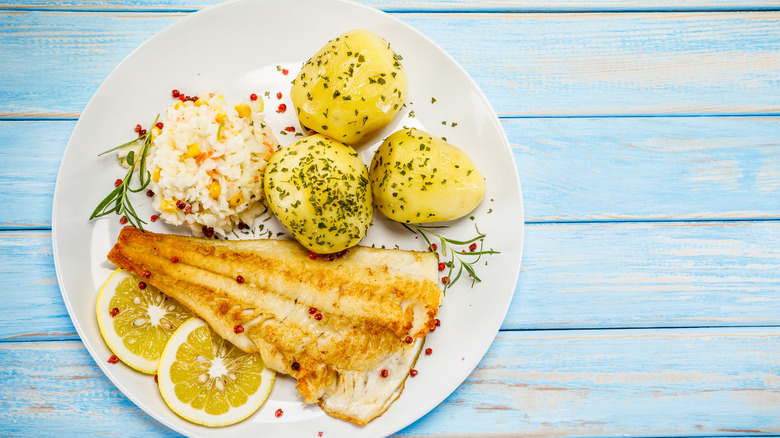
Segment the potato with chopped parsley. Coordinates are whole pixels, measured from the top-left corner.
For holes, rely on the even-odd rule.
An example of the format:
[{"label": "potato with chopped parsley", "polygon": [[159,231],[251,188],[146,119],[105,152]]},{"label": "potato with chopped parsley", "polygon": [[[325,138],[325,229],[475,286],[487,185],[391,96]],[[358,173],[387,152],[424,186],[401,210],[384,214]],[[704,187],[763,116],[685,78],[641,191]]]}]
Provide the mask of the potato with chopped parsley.
[{"label": "potato with chopped parsley", "polygon": [[370,165],[369,172],[375,207],[390,219],[404,223],[426,223],[452,220],[466,215],[479,205],[485,193],[485,181],[475,165],[465,152],[442,139],[418,129],[408,128],[392,133],[377,149]]},{"label": "potato with chopped parsley", "polygon": [[300,122],[305,127],[350,145],[357,143],[388,125],[405,103],[407,92],[407,78],[400,61],[401,57],[395,54],[387,41],[370,31],[358,29],[343,34],[329,42],[304,64],[298,76],[294,79],[291,91],[291,98]]},{"label": "potato with chopped parsley", "polygon": [[318,254],[333,254],[353,246],[365,236],[371,222],[373,211],[371,189],[365,164],[351,147],[319,134],[315,134],[300,140],[279,150],[272,155],[265,169],[264,188],[267,202],[272,212],[303,246]]}]

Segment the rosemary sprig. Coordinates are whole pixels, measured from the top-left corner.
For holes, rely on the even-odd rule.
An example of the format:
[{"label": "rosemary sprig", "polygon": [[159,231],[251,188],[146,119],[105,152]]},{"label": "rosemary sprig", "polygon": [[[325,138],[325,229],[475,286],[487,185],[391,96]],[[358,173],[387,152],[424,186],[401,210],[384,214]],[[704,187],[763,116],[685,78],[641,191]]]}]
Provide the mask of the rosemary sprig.
[{"label": "rosemary sprig", "polygon": [[[444,292],[457,282],[464,271],[472,278],[472,286],[481,279],[477,276],[474,266],[484,255],[499,254],[501,252],[490,249],[485,251],[484,244],[485,234],[480,232],[475,224],[476,236],[467,240],[458,240],[446,237],[439,233],[431,230],[446,229],[446,226],[427,226],[412,224],[402,224],[405,228],[413,233],[418,234],[425,240],[431,250],[436,251],[437,245],[431,240],[439,240],[441,253],[436,253],[438,259],[448,270],[447,275],[442,278]],[[459,253],[455,246],[469,245],[468,249],[462,249]],[[479,240],[478,248],[472,250],[473,244]],[[457,270],[453,278],[453,276],[457,266]]]},{"label": "rosemary sprig", "polygon": [[[126,161],[130,168],[120,184],[101,201],[91,215],[90,220],[114,213],[127,218],[128,223],[142,230],[145,223],[137,214],[129,198],[129,193],[136,193],[146,189],[151,180],[151,173],[147,169],[146,159],[152,140],[152,129],[156,124],[159,117],[159,113],[148,131],[137,138],[98,154],[98,157],[134,144],[143,140],[143,145],[139,154],[140,158],[136,161],[135,151],[130,151],[126,157]],[[130,186],[136,169],[138,163],[139,178],[138,187],[134,189]]]}]

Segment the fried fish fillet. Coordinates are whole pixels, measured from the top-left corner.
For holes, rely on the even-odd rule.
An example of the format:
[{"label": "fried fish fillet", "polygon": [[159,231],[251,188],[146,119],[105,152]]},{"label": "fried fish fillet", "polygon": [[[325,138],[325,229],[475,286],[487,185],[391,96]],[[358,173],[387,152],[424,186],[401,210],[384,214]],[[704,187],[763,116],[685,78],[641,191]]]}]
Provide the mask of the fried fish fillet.
[{"label": "fried fish fillet", "polygon": [[277,240],[254,240],[222,241],[144,232],[133,227],[125,227],[108,256],[109,260],[128,271],[149,277],[145,280],[176,300],[209,323],[216,332],[246,352],[258,352],[269,368],[296,378],[298,391],[305,403],[318,403],[329,415],[362,425],[382,414],[402,392],[406,378],[421,350],[425,335],[433,328],[442,296],[437,284],[437,263],[433,253],[355,247],[342,257],[330,261],[322,258],[310,259],[308,251],[296,242]]}]

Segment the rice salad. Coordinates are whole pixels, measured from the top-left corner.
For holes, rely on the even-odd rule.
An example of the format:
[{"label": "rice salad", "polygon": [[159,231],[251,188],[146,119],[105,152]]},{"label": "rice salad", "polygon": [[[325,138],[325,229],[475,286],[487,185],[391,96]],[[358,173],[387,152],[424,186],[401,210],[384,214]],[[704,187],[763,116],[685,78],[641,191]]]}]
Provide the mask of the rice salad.
[{"label": "rice salad", "polygon": [[265,211],[263,200],[263,174],[267,161],[280,146],[264,120],[262,100],[247,100],[234,105],[227,103],[223,95],[215,93],[200,94],[195,101],[178,101],[170,106],[164,116],[162,129],[158,128],[149,153],[150,170],[152,174],[153,205],[165,222],[174,225],[187,224],[196,235],[210,236],[214,233],[224,236],[240,223],[252,227],[256,217]]}]

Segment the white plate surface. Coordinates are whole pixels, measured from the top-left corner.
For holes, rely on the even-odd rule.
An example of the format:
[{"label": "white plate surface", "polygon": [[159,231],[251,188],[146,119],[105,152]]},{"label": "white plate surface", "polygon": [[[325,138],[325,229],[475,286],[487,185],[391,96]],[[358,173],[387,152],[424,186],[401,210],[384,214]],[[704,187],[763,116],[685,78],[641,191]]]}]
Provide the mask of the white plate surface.
[{"label": "white plate surface", "polygon": [[[140,46],[117,67],[97,91],[79,119],[63,157],[55,191],[53,210],[53,241],[55,265],[63,297],[79,335],[101,369],[117,387],[145,412],[178,432],[191,436],[316,437],[320,431],[326,437],[378,437],[395,433],[428,413],[450,395],[479,363],[498,332],[515,290],[523,246],[523,211],[521,191],[512,152],[495,113],[477,86],[457,63],[424,35],[380,11],[338,0],[240,0],[202,10],[176,22]],[[414,126],[443,137],[466,151],[486,178],[488,191],[482,204],[468,217],[450,224],[444,234],[457,240],[475,235],[475,223],[487,236],[485,245],[501,252],[476,267],[483,281],[473,286],[463,278],[447,292],[440,314],[442,326],[426,338],[426,346],[434,349],[431,356],[422,355],[416,365],[419,375],[408,379],[404,392],[385,414],[362,428],[325,415],[317,406],[301,407],[291,378],[280,375],[267,403],[249,419],[229,427],[211,429],[191,424],[172,413],[163,402],[150,375],[142,375],[120,364],[107,364],[110,353],[99,334],[94,311],[98,288],[114,268],[105,258],[121,227],[116,216],[89,221],[92,210],[124,174],[112,154],[97,158],[98,153],[130,139],[136,122],[146,126],[173,101],[169,93],[174,87],[193,95],[202,90],[223,90],[230,100],[270,92],[265,104],[268,120],[283,145],[297,138],[278,134],[285,126],[299,126],[292,109],[281,115],[272,110],[281,102],[292,108],[288,98],[290,81],[303,63],[331,38],[354,28],[368,29],[387,39],[402,58],[409,82],[409,102],[390,126],[357,148],[367,163],[384,137],[403,126]],[[401,227],[376,215],[373,228],[361,244],[424,250],[426,245]],[[136,205],[143,219],[154,213],[148,200],[140,196]],[[187,234],[187,230],[154,223],[147,228],[155,231]],[[277,419],[273,412],[282,407],[284,415]],[[273,219],[266,223],[280,230]],[[281,100],[275,99],[278,91],[284,93]],[[289,69],[286,77],[278,69]]]}]

